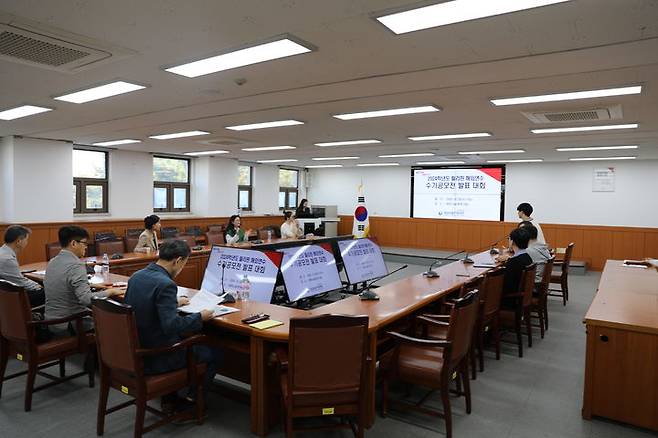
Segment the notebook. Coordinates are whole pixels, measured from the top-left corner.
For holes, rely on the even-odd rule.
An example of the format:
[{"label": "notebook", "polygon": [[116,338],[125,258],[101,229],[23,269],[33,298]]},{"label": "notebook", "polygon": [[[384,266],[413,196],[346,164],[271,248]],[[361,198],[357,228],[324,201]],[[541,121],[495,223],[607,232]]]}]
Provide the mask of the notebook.
[{"label": "notebook", "polygon": [[275,327],[281,325],[283,325],[283,322],[270,319],[262,321],[256,323],[250,324],[250,328],[251,327],[261,330],[264,330]]}]

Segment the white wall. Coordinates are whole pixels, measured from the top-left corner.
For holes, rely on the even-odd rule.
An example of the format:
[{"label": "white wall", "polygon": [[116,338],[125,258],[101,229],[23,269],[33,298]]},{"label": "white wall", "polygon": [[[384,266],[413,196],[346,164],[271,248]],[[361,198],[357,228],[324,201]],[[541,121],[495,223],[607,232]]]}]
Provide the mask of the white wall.
[{"label": "white wall", "polygon": [[410,166],[401,166],[400,167],[378,168],[311,169],[308,198],[311,204],[322,205],[337,205],[339,215],[351,215],[356,204],[358,186],[363,181],[366,204],[371,215],[398,217],[410,217]]},{"label": "white wall", "polygon": [[13,137],[6,137],[0,138],[0,222],[10,222],[10,217],[13,217],[13,162]]},{"label": "white wall", "polygon": [[[548,223],[658,227],[658,160],[586,163],[588,162],[509,164],[506,171],[506,192],[505,221],[517,221],[516,206],[522,202],[530,202],[535,209],[537,221]],[[394,168],[364,168],[312,169],[309,197],[312,204],[337,204],[339,214],[351,215],[355,206],[357,185],[363,179],[367,205],[371,215],[380,216],[409,217],[410,201],[410,166],[402,166]],[[616,191],[611,193],[592,193],[592,174],[593,168],[616,167]]]},{"label": "white wall", "polygon": [[237,196],[238,164],[236,160],[223,159],[214,157],[206,157],[193,160],[192,211],[197,216],[229,216],[237,212]]},{"label": "white wall", "polygon": [[267,214],[279,214],[278,205],[279,184],[278,179],[278,172],[279,168],[275,166],[265,165],[253,165],[253,192],[252,196],[253,204],[253,212],[258,215]]},{"label": "white wall", "polygon": [[[109,215],[115,218],[142,218],[153,213],[153,183],[152,156],[146,153],[116,150],[109,154]],[[79,215],[78,217],[88,217],[88,215]]]}]

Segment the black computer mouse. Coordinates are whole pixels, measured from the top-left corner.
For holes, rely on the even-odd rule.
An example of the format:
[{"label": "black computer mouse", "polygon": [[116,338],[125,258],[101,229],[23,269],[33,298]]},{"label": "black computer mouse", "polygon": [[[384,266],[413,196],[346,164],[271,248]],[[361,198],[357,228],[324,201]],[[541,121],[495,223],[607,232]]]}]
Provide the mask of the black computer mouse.
[{"label": "black computer mouse", "polygon": [[115,260],[119,259],[123,259],[124,258],[122,254],[116,253],[111,255],[110,259]]}]

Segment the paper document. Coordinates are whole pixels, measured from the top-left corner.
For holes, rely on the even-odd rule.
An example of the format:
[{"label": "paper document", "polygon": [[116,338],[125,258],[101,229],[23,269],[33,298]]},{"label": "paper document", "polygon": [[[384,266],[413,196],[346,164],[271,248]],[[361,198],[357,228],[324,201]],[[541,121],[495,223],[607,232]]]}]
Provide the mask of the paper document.
[{"label": "paper document", "polygon": [[270,319],[262,321],[256,323],[250,324],[250,327],[257,328],[255,329],[263,330],[267,329],[281,325],[283,325],[283,322],[278,321]]},{"label": "paper document", "polygon": [[226,315],[235,312],[237,312],[239,309],[231,307],[220,305],[219,305],[214,308],[213,317],[218,317]]},{"label": "paper document", "polygon": [[197,313],[203,310],[213,310],[220,302],[222,298],[204,290],[200,290],[191,298],[189,304],[186,305],[179,308],[180,311],[188,313]]}]

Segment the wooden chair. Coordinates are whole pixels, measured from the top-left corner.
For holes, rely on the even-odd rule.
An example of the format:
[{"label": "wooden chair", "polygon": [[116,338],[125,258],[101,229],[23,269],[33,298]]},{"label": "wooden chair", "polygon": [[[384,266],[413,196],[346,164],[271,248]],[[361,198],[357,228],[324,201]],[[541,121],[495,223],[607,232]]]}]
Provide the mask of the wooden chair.
[{"label": "wooden chair", "polygon": [[134,252],[135,248],[139,241],[139,237],[131,236],[128,235],[124,237],[124,243],[125,251],[129,253]]},{"label": "wooden chair", "polygon": [[[196,335],[168,347],[140,349],[135,319],[132,307],[108,299],[93,299],[92,307],[98,343],[98,353],[100,365],[101,384],[97,416],[97,435],[102,436],[104,432],[105,415],[135,404],[137,409],[134,430],[135,438],[164,424],[187,417],[188,412],[180,412],[169,416],[147,405],[147,401],[193,385],[197,387],[196,416],[198,424],[203,423],[204,398],[202,394],[203,377],[206,369],[206,364],[196,364],[191,347],[203,341],[205,337],[201,335]],[[157,375],[144,375],[143,362],[145,357],[170,353],[183,349],[187,352],[187,367],[179,370]],[[108,409],[107,404],[110,388],[114,388],[133,399]],[[162,419],[144,428],[144,418],[147,410]]]},{"label": "wooden chair", "polygon": [[[33,320],[27,293],[22,288],[0,279],[0,397],[2,389],[2,383],[7,380],[27,374],[24,408],[26,412],[31,410],[33,393],[52,386],[88,374],[90,388],[94,386],[95,361],[93,344],[94,340],[93,334],[84,333],[82,319],[91,314],[87,311],[62,318],[43,320]],[[65,323],[75,322],[77,335],[38,343],[36,337],[36,330],[38,326],[46,326]],[[85,371],[66,376],[65,358],[75,354],[86,354]],[[16,352],[16,358],[27,364],[28,370],[5,376],[6,368],[8,361],[10,348]],[[52,381],[35,388],[35,380],[38,374]],[[41,371],[59,364],[59,377]]]},{"label": "wooden chair", "polygon": [[535,292],[536,292],[533,296],[531,311],[537,314],[537,317],[539,321],[540,333],[541,338],[544,338],[545,332],[548,328],[548,314],[547,310],[548,292],[549,283],[554,261],[554,257],[551,257],[544,265],[542,273],[542,279],[541,283],[537,284]]},{"label": "wooden chair", "polygon": [[181,240],[186,242],[190,248],[197,246],[197,243],[194,236],[190,235],[179,235],[174,239],[177,240]]},{"label": "wooden chair", "polygon": [[[421,339],[394,332],[386,332],[395,339],[396,344],[391,354],[379,362],[383,374],[382,415],[386,416],[388,412],[390,382],[397,380],[407,383],[430,388],[430,392],[417,403],[413,404],[402,403],[402,406],[416,409],[428,414],[440,416],[446,421],[446,438],[452,438],[452,420],[450,400],[450,384],[454,372],[463,385],[464,391],[458,390],[458,395],[465,395],[467,414],[471,413],[471,397],[468,373],[468,355],[473,336],[473,330],[477,316],[479,304],[478,291],[471,291],[462,298],[455,300],[455,304],[451,311],[447,339]],[[423,402],[436,390],[440,390],[443,406],[443,413],[422,406]],[[444,326],[434,319],[421,316],[417,318],[430,325]]]},{"label": "wooden chair", "polygon": [[178,236],[179,232],[177,227],[162,227],[160,231],[161,233],[161,238],[163,239],[174,238]]},{"label": "wooden chair", "polygon": [[125,236],[128,237],[136,237],[138,238],[143,231],[143,229],[137,228],[138,229],[132,228],[128,228],[130,229],[126,229],[126,232]]},{"label": "wooden chair", "polygon": [[217,233],[224,234],[225,228],[225,226],[223,225],[208,225],[208,232],[211,233]]},{"label": "wooden chair", "polygon": [[225,244],[224,236],[222,233],[208,232],[206,235],[207,244],[210,245],[216,245]]},{"label": "wooden chair", "polygon": [[185,230],[185,233],[196,237],[202,236],[203,234],[201,227],[198,225],[190,225],[192,226],[187,226]]},{"label": "wooden chair", "polygon": [[125,251],[125,245],[123,240],[106,240],[102,241],[96,241],[96,255],[101,256],[104,254],[112,255],[113,254],[122,254],[127,251]]},{"label": "wooden chair", "polygon": [[119,239],[114,232],[115,231],[110,230],[108,231],[99,231],[94,233],[94,240],[95,242],[106,241],[114,241],[119,240]]},{"label": "wooden chair", "polygon": [[569,266],[572,258],[573,248],[575,244],[572,242],[568,244],[563,261],[559,262],[559,261],[554,262],[554,266],[560,266],[561,268],[560,272],[552,272],[550,276],[550,284],[556,283],[560,285],[560,289],[550,288],[550,286],[548,296],[555,296],[562,297],[564,307],[568,299],[568,278]]},{"label": "wooden chair", "polygon": [[364,316],[322,315],[308,318],[294,318],[290,320],[289,351],[277,350],[285,430],[288,438],[293,437],[295,431],[309,430],[309,428],[294,428],[293,418],[308,417],[357,416],[357,426],[341,422],[321,427],[350,427],[355,435],[360,438],[364,436],[366,408],[366,396],[365,392],[367,364],[368,332],[368,318]]},{"label": "wooden chair", "polygon": [[499,314],[503,324],[509,325],[513,325],[517,340],[517,344],[519,357],[523,357],[522,323],[525,322],[528,339],[528,347],[532,347],[532,337],[531,312],[536,266],[534,263],[525,268],[522,275],[520,287],[518,293],[510,294],[505,294],[502,298],[513,298],[515,302],[513,309],[501,307]]},{"label": "wooden chair", "polygon": [[496,360],[500,360],[500,303],[503,291],[505,268],[501,267],[490,271],[485,274],[480,290],[480,307],[475,327],[475,344],[477,348],[480,373],[484,371],[484,339],[487,332],[491,333],[491,337],[495,348]]},{"label": "wooden chair", "polygon": [[53,243],[47,243],[45,246],[46,256],[46,260],[48,261],[58,255],[62,248],[59,242],[55,242]]}]

